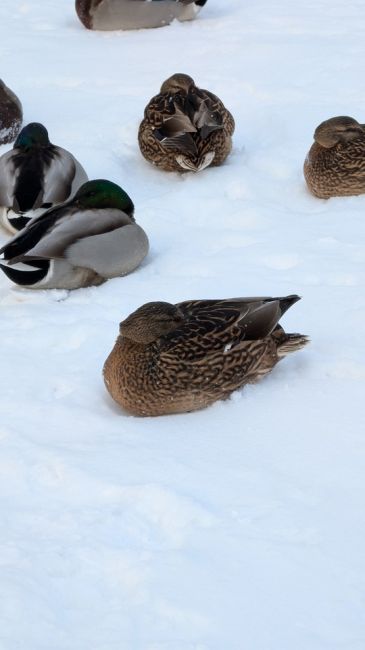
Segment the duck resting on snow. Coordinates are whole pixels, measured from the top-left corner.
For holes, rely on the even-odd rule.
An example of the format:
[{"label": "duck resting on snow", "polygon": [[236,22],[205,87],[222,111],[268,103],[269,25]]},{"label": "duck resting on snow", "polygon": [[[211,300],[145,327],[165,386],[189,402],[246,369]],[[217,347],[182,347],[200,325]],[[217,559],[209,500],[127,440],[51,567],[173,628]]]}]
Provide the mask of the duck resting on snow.
[{"label": "duck resting on snow", "polygon": [[175,19],[182,21],[192,20],[208,0],[76,0],[76,11],[80,20],[86,28],[94,30],[123,30],[161,27],[169,24]]},{"label": "duck resting on snow", "polygon": [[88,180],[87,174],[81,165],[71,153],[61,147],[52,144],[49,140],[47,129],[41,123],[30,123],[22,129],[17,138],[12,149],[0,157],[0,222],[10,233],[15,233],[25,226],[31,218],[40,214],[52,206],[63,202],[75,194],[79,187]]},{"label": "duck resting on snow", "polygon": [[117,185],[107,180],[94,180],[83,184],[72,199],[48,210],[41,215],[32,219],[23,229],[4,246],[0,250],[3,257],[0,261],[1,270],[16,284],[32,289],[72,289],[102,284],[106,279],[122,276],[132,271],[141,263],[148,251],[148,239],[143,229],[135,223],[133,203],[127,193]]},{"label": "duck resting on snow", "polygon": [[327,199],[333,196],[347,196],[365,193],[365,125],[359,123],[353,118],[346,116],[339,116],[324,121],[316,129],[314,135],[314,142],[306,158],[304,165],[304,175],[309,190],[317,197]]},{"label": "duck resting on snow", "polygon": [[233,117],[218,97],[206,90],[199,89],[191,77],[185,74],[175,74],[162,84],[159,94],[152,98],[145,110],[143,120],[140,125],[138,137],[140,149],[144,157],[150,162],[166,171],[200,171],[209,166],[217,166],[222,164],[230,153],[232,145],[232,136],[235,126]]},{"label": "duck resting on snow", "polygon": [[4,82],[0,79],[0,145],[12,142],[16,137],[21,127],[23,116],[21,103],[17,96],[6,86]]},{"label": "duck resting on snow", "polygon": [[137,416],[155,416],[196,410],[208,406],[217,400],[226,398],[235,390],[248,383],[252,383],[264,376],[286,355],[302,348],[309,341],[305,335],[286,333],[278,322],[287,309],[300,299],[297,295],[292,295],[282,298],[240,298],[228,300],[195,300],[174,304],[159,302],[146,303],[120,323],[120,333],[113,349],[104,364],[104,378],[107,389],[114,400],[127,411]]}]

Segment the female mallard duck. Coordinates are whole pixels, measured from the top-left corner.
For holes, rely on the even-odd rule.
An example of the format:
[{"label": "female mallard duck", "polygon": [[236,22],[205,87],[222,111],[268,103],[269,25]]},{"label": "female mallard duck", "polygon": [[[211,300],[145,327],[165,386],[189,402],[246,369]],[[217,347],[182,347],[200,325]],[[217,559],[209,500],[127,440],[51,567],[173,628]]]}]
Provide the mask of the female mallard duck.
[{"label": "female mallard duck", "polygon": [[104,366],[104,378],[107,389],[117,403],[132,414],[142,416],[154,416],[195,410],[208,406],[217,400],[226,398],[236,389],[248,383],[254,382],[269,372],[278,361],[289,353],[301,349],[309,340],[301,334],[286,334],[278,322],[283,313],[299,299],[295,294],[282,298],[253,298],[225,300],[202,300],[182,302],[175,305],[163,302],[148,303],[139,308],[120,324],[120,334]]},{"label": "female mallard duck", "polygon": [[23,115],[22,112],[22,106],[16,95],[6,86],[4,82],[0,78],[0,145],[12,142],[16,137],[21,127]]},{"label": "female mallard duck", "polygon": [[29,222],[25,228],[0,249],[5,263],[0,265],[5,274],[16,284],[33,289],[73,289],[100,284],[107,279],[124,275],[131,272],[141,263],[148,251],[148,239],[142,228],[134,222],[134,206],[130,198],[118,185],[106,180],[94,180],[84,184],[72,199],[47,211]]},{"label": "female mallard duck", "polygon": [[185,74],[175,74],[162,84],[160,93],[151,99],[144,112],[144,118],[139,128],[138,140],[141,152],[148,161],[167,171],[200,171],[209,165],[216,166],[221,165],[230,153],[232,145],[231,137],[235,126],[233,117],[218,97],[208,91],[197,88],[192,78]]},{"label": "female mallard duck", "polygon": [[170,24],[175,18],[181,21],[192,20],[207,0],[82,0],[76,0],[76,11],[80,20],[86,28],[96,30],[123,30],[160,27]]},{"label": "female mallard duck", "polygon": [[0,222],[10,233],[15,233],[23,228],[30,219],[56,204],[61,203],[75,194],[79,187],[88,180],[86,172],[73,155],[63,148],[50,143],[47,130],[41,123],[31,123],[22,129],[15,142],[12,150],[0,157]]},{"label": "female mallard duck", "polygon": [[358,123],[355,119],[345,116],[339,116],[325,121],[316,128],[314,135],[315,140],[306,158],[304,165],[304,175],[309,189],[316,197],[328,199],[333,196],[347,196],[365,193],[365,126]]}]

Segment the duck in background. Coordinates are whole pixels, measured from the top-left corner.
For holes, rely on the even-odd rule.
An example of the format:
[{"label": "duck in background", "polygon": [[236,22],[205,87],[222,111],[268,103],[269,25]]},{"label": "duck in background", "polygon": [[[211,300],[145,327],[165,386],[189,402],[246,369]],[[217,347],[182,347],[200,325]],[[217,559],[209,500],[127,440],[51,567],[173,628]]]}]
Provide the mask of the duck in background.
[{"label": "duck in background", "polygon": [[88,180],[87,174],[81,165],[71,153],[61,147],[52,144],[49,140],[47,129],[41,123],[30,123],[21,130],[14,144],[13,149],[0,157],[0,222],[7,231],[15,233],[23,228],[31,218],[40,214],[49,208],[64,201],[73,196],[80,186]]},{"label": "duck in background", "polygon": [[122,276],[132,271],[142,262],[148,251],[148,239],[143,229],[135,223],[133,203],[127,193],[117,185],[107,180],[99,179],[85,183],[71,200],[50,209],[32,220],[0,250],[2,257],[0,266],[3,272],[16,284],[31,289],[73,289],[102,284],[106,279]]},{"label": "duck in background", "polygon": [[333,196],[347,196],[365,193],[365,125],[359,123],[353,118],[346,116],[340,116],[331,118],[321,123],[316,129],[314,135],[314,142],[309,151],[304,164],[304,175],[308,188],[316,197],[327,199]]},{"label": "duck in background", "polygon": [[21,127],[23,117],[22,106],[20,101],[16,95],[6,86],[4,82],[0,78],[0,145],[10,143],[15,139]]},{"label": "duck in background", "polygon": [[137,416],[155,416],[197,410],[210,405],[217,400],[226,398],[235,390],[246,384],[255,382],[268,373],[286,355],[302,348],[309,341],[305,335],[286,333],[278,322],[287,309],[300,299],[297,295],[292,295],[282,298],[240,298],[228,300],[195,300],[174,304],[163,302],[146,303],[120,323],[120,333],[113,349],[104,365],[104,378],[107,389],[114,400],[127,411]]},{"label": "duck in background", "polygon": [[126,30],[161,27],[169,24],[175,19],[182,21],[192,20],[206,3],[207,0],[76,0],[75,6],[78,17],[85,27],[92,30]]},{"label": "duck in background", "polygon": [[166,171],[200,171],[209,166],[217,166],[222,164],[230,153],[232,146],[232,136],[235,126],[234,119],[219,98],[209,91],[198,88],[191,77],[185,74],[177,73],[166,80],[162,85],[159,93],[151,99],[144,112],[144,118],[139,127],[138,139],[141,152],[148,161]]}]

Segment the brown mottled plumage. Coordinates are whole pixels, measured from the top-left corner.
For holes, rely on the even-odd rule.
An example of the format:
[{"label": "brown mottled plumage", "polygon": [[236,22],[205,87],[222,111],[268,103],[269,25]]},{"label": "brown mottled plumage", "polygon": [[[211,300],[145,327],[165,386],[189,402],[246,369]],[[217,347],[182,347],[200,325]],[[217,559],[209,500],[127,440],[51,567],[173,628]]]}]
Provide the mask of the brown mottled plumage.
[{"label": "brown mottled plumage", "polygon": [[304,165],[304,175],[309,189],[315,196],[326,199],[335,196],[347,196],[365,193],[365,127],[352,118],[345,116],[332,118],[320,124],[315,131],[314,136],[315,140],[306,158]]},{"label": "brown mottled plumage", "polygon": [[0,144],[6,144],[12,142],[16,137],[21,127],[23,115],[22,112],[22,107],[20,102],[16,95],[6,86],[4,82],[0,78]]},{"label": "brown mottled plumage", "polygon": [[154,416],[195,410],[208,406],[217,400],[226,398],[236,389],[248,383],[254,382],[268,373],[281,358],[305,345],[309,339],[300,334],[286,334],[278,322],[283,313],[300,298],[295,295],[282,298],[252,298],[224,300],[200,300],[183,302],[175,305],[163,302],[148,303],[139,308],[120,324],[120,334],[104,366],[104,378],[107,389],[117,403],[132,414],[142,416]]},{"label": "brown mottled plumage", "polygon": [[145,110],[144,117],[139,128],[138,139],[141,152],[148,161],[167,171],[200,171],[209,165],[216,166],[221,165],[230,153],[232,145],[231,137],[235,126],[233,117],[218,97],[206,90],[197,88],[192,78],[184,74],[175,74],[163,83],[159,94],[152,98]]}]

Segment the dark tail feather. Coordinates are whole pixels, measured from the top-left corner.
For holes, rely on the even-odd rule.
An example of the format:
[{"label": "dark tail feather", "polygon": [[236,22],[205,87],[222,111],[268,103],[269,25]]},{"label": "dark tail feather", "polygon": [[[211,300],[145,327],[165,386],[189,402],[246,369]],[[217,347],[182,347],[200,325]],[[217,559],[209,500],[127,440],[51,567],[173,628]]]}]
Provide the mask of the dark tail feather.
[{"label": "dark tail feather", "polygon": [[38,282],[43,279],[46,275],[48,271],[50,262],[48,260],[46,261],[37,262],[37,267],[40,267],[33,270],[32,271],[33,265],[29,264],[29,271],[21,270],[11,267],[5,265],[0,263],[0,268],[11,281],[21,286],[29,286],[34,284]]},{"label": "dark tail feather", "polygon": [[279,299],[281,314],[282,315],[293,305],[302,298],[299,297],[301,296],[295,295],[294,294],[281,298],[276,298],[278,301]]}]

